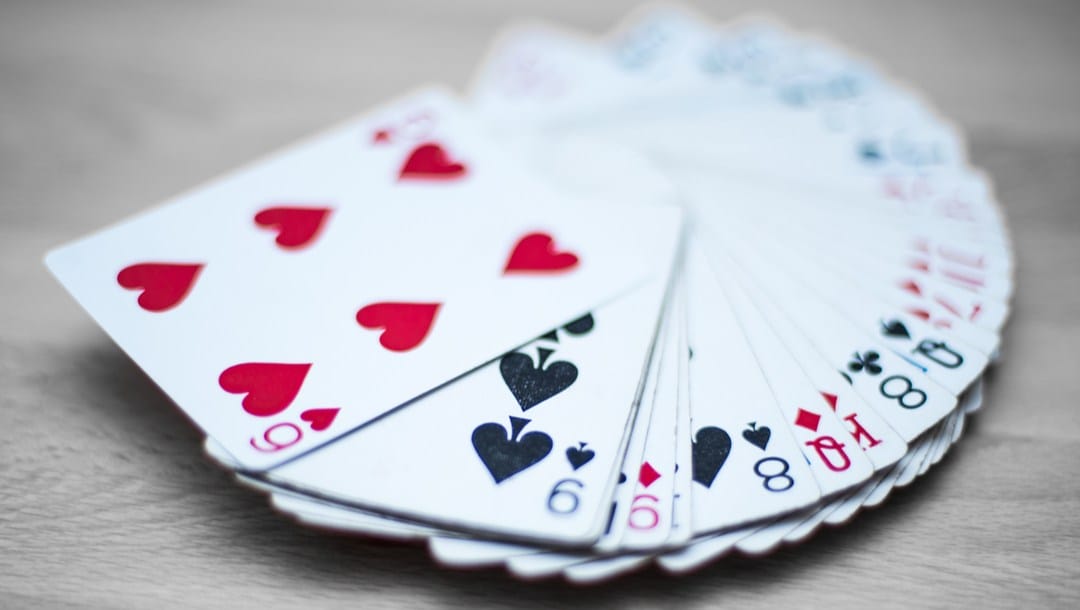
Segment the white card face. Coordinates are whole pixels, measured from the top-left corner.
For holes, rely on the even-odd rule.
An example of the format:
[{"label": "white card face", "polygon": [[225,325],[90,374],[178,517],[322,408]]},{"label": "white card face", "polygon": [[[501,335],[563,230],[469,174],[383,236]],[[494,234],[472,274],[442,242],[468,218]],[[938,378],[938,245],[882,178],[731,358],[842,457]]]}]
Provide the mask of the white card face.
[{"label": "white card face", "polygon": [[[655,410],[664,408],[665,402],[672,392],[672,381],[662,375],[665,359],[669,361],[676,356],[680,344],[684,344],[684,333],[677,333],[675,346],[667,335],[680,326],[679,314],[680,306],[677,301],[667,313],[674,319],[666,322],[661,334],[666,353],[650,363],[650,374],[643,391],[643,400],[652,399],[639,410],[619,479],[616,495],[611,504],[604,536],[589,550],[593,553],[609,553],[622,547],[627,541],[627,536],[638,530],[646,536],[659,536],[655,532],[660,529],[667,530],[661,497],[642,498],[637,489],[642,486],[647,490],[665,476],[655,469],[645,470],[644,463],[650,462],[649,453],[658,464],[663,458],[658,446],[657,437],[652,436],[652,421],[657,415],[664,420],[666,415]],[[436,556],[442,561],[456,566],[478,556],[488,561],[503,560],[510,571],[523,578],[550,577],[587,560],[590,555],[575,553],[541,552],[523,553],[516,547],[481,541],[474,541],[470,543],[459,542],[449,545],[439,544]],[[640,475],[649,471],[648,486],[640,478],[637,485],[630,485],[635,468]],[[684,528],[688,529],[689,519],[687,515]],[[679,474],[667,478],[682,479]],[[668,469],[661,464],[661,470]]]},{"label": "white card face", "polygon": [[685,324],[684,313],[676,296],[664,332],[664,342],[653,405],[644,452],[638,469],[626,473],[628,482],[636,487],[627,507],[616,507],[615,519],[624,518],[623,522],[614,528],[610,536],[619,549],[640,550],[657,548],[665,542],[671,532],[674,498],[678,388],[678,376],[685,352],[680,352],[680,328]]},{"label": "white card face", "polygon": [[827,400],[810,382],[797,362],[785,348],[767,322],[737,283],[735,277],[726,271],[731,267],[713,267],[714,275],[722,286],[773,394],[789,429],[798,442],[823,495],[828,496],[851,488],[869,478],[874,470],[873,464],[851,440],[838,416],[831,408]]},{"label": "white card face", "polygon": [[[588,552],[607,554],[617,550],[628,527],[628,515],[635,504],[640,483],[635,486],[634,475],[646,459],[649,451],[650,424],[658,406],[662,408],[662,402],[670,392],[664,385],[671,386],[671,379],[663,380],[661,374],[665,357],[670,358],[671,345],[669,339],[672,321],[669,317],[664,320],[658,336],[658,349],[651,362],[641,398],[642,402],[635,419],[628,446],[617,481],[617,487],[608,511],[603,534]],[[582,553],[540,552],[532,554],[514,556],[507,559],[506,566],[512,572],[524,578],[538,578],[557,574],[567,567],[587,560],[588,556]]]},{"label": "white card face", "polygon": [[674,487],[672,527],[665,546],[676,546],[687,543],[693,535],[692,494],[693,478],[692,449],[693,451],[690,402],[688,321],[685,312],[687,307],[686,298],[687,289],[685,279],[680,285],[676,296],[680,296],[678,303],[684,312],[683,323],[679,330],[680,338],[679,349],[680,359],[677,424],[676,433],[676,465]]},{"label": "white card face", "polygon": [[[861,129],[851,135],[837,136],[816,115],[782,108],[763,108],[754,106],[727,113],[721,111],[705,116],[680,116],[625,124],[612,122],[601,132],[598,127],[596,133],[650,152],[667,163],[707,166],[727,172],[787,180],[817,187],[847,186],[860,181],[880,180],[878,167],[868,168],[863,156],[857,152],[861,142],[863,146],[905,134],[879,133],[873,129]],[[934,139],[938,133],[931,131],[930,135],[914,134],[913,139]],[[911,145],[926,146],[921,141]]]},{"label": "white card face", "polygon": [[618,26],[607,49],[619,58],[618,66],[652,80],[695,86],[700,94],[711,94],[726,104],[742,101],[757,107],[783,103],[796,110],[810,106],[842,106],[855,100],[878,94],[887,84],[866,66],[817,40],[807,40],[777,24],[761,18],[741,19],[736,23],[719,25],[679,7],[657,7],[635,13]]},{"label": "white card face", "polygon": [[[911,249],[926,253],[929,243],[942,242],[941,256],[944,262],[957,263],[954,272],[941,276],[944,281],[954,280],[968,288],[979,288],[982,284],[959,275],[977,270],[997,274],[1007,274],[1012,268],[1008,245],[997,232],[999,228],[995,223],[977,224],[959,222],[943,207],[920,208],[917,203],[909,205],[885,193],[856,196],[828,190],[809,190],[799,185],[727,176],[723,178],[724,205],[748,212],[776,227],[792,227],[791,234],[823,244],[841,242],[867,246],[863,256],[872,259],[897,258],[903,262]],[[680,182],[685,177],[698,183],[707,178],[706,173],[693,169],[676,170]],[[955,192],[947,197],[959,197]],[[941,193],[932,197],[946,197]]]},{"label": "white card face", "polygon": [[782,246],[761,245],[757,239],[759,246],[756,254],[751,254],[747,244],[741,244],[740,260],[755,255],[782,273],[802,278],[799,284],[788,283],[787,295],[789,301],[797,293],[808,290],[817,297],[827,302],[860,328],[879,337],[882,343],[926,373],[930,378],[957,396],[972,384],[988,363],[988,355],[967,344],[946,329],[937,329],[911,314],[848,281],[809,261],[798,253]]},{"label": "white card face", "polygon": [[[462,540],[451,542],[444,539],[432,539],[429,546],[438,560],[450,565],[463,565],[482,560],[488,564],[505,562],[506,568],[520,577],[530,579],[553,576],[567,567],[583,560],[583,554],[540,551],[534,548],[523,552],[522,547],[483,540]],[[661,358],[655,357],[650,360],[649,367],[641,397],[641,405],[636,414],[630,432],[630,437],[618,479],[615,494],[607,508],[604,533],[593,549],[602,544],[607,548],[614,548],[616,519],[619,505],[628,505],[635,487],[627,484],[629,480],[625,473],[633,471],[635,465],[641,462],[648,436],[648,426],[658,389]],[[564,495],[560,495],[559,502],[568,498]]]},{"label": "white card face", "polygon": [[799,446],[789,431],[725,295],[698,249],[692,246],[687,252],[686,269],[690,371],[689,379],[693,442],[693,529],[698,535],[781,514],[814,504],[821,494]]},{"label": "white card face", "polygon": [[[884,194],[907,213],[928,210],[940,212],[952,225],[976,220],[1000,235],[1001,216],[983,185],[967,200],[954,187],[982,181],[963,166],[963,152],[953,132],[923,111],[918,102],[903,92],[884,86],[871,70],[816,41],[803,41],[778,29],[756,24],[718,33],[680,12],[662,8],[632,19],[603,49],[587,45],[578,63],[592,66],[589,79],[577,79],[577,88],[569,88],[579,96],[603,95],[606,108],[597,111],[598,102],[576,105],[578,119],[567,118],[568,108],[537,103],[549,112],[540,120],[535,112],[522,114],[519,106],[528,95],[500,97],[489,89],[478,93],[499,100],[512,128],[540,128],[549,135],[560,126],[576,133],[590,130],[674,163],[702,167],[712,171],[724,166],[744,172],[768,171],[772,181],[778,172],[802,172],[800,179],[875,197]],[[685,95],[687,80],[699,83],[699,95]],[[712,103],[696,103],[697,113],[688,111],[686,99],[707,99]],[[622,93],[627,78],[638,83],[632,96]],[[761,137],[761,129],[774,129],[781,138]],[[731,113],[731,104],[744,100],[751,103]],[[550,42],[548,55],[557,56],[559,43]],[[667,97],[667,105],[653,103],[656,96]],[[784,154],[793,155],[791,162],[778,162]],[[642,115],[641,105],[648,105],[652,114]],[[596,54],[609,55],[609,61],[596,60]]]},{"label": "white card face", "polygon": [[[660,206],[605,208],[544,189],[482,137],[453,100],[433,92],[411,98],[181,197],[165,205],[48,254],[47,265],[86,310],[186,413],[246,469],[263,470],[326,442],[588,310],[670,272],[678,242],[679,210]],[[420,113],[432,118],[422,132],[395,126]],[[372,133],[393,133],[385,143],[372,143]]]},{"label": "white card face", "polygon": [[816,263],[867,287],[880,297],[898,303],[907,311],[989,352],[997,348],[997,332],[1007,315],[1008,307],[1002,297],[993,295],[995,288],[1011,284],[1011,260],[1007,254],[991,252],[986,244],[934,236],[925,231],[887,217],[851,219],[848,210],[827,204],[837,199],[778,188],[774,186],[727,179],[722,181],[706,180],[721,197],[725,212],[790,249],[814,252]]},{"label": "white card face", "polygon": [[851,384],[854,390],[906,441],[910,442],[943,419],[956,405],[956,396],[928,378],[923,370],[892,352],[871,334],[859,328],[833,308],[819,299],[807,287],[793,297],[790,287],[802,285],[797,278],[776,272],[776,266],[762,265],[760,260],[750,257],[732,257],[717,247],[720,242],[714,239],[701,239],[718,267],[733,260],[742,267],[745,276],[753,278],[761,290],[762,297],[767,297],[775,308],[783,312],[814,346],[824,359]]},{"label": "white card face", "polygon": [[677,186],[644,155],[601,139],[569,133],[555,139],[546,134],[528,131],[498,132],[498,140],[542,179],[557,185],[562,190],[583,199],[595,199],[632,205],[679,205],[681,195]]},{"label": "white card face", "polygon": [[[907,215],[934,212],[953,236],[962,225],[993,232],[1007,249],[1001,228],[1001,217],[983,180],[963,166],[963,152],[952,131],[921,109],[920,103],[901,91],[885,86],[872,71],[819,42],[802,40],[777,28],[754,23],[718,33],[678,10],[661,8],[630,19],[606,46],[574,43],[582,52],[565,54],[566,43],[557,35],[533,37],[535,55],[557,57],[573,71],[575,57],[582,71],[587,63],[590,78],[578,78],[569,90],[579,97],[602,96],[589,104],[548,105],[527,95],[501,96],[481,79],[477,87],[492,115],[513,117],[506,126],[519,131],[538,130],[550,137],[561,129],[578,135],[590,131],[674,164],[696,166],[715,173],[719,166],[753,174],[766,170],[771,181],[779,171],[802,171],[802,181],[874,199],[872,208],[902,211]],[[520,106],[528,100],[546,112],[522,113]],[[686,95],[686,81],[698,82],[698,95]],[[779,138],[759,137],[763,128],[784,134]],[[709,103],[695,102],[696,113],[688,110],[686,100],[711,99]],[[636,84],[633,94],[622,93],[628,79]],[[744,100],[750,104],[732,113],[731,104]],[[794,155],[792,162],[777,162],[784,153]],[[957,280],[967,282],[971,274],[963,273]],[[753,154],[755,144],[764,147],[758,155]],[[641,130],[655,130],[651,136],[640,135]],[[824,166],[830,149],[834,160]],[[702,145],[687,145],[697,137]]]},{"label": "white card face", "polygon": [[[703,147],[672,148],[671,155],[686,154],[687,150],[709,151],[711,158],[744,164],[749,160],[756,164],[805,149],[769,146],[776,138],[752,138],[753,132],[738,131],[740,123],[701,122],[688,108],[729,110],[736,103],[740,114],[757,113],[762,119],[779,119],[783,126],[771,120],[755,121],[765,129],[775,129],[791,142],[792,129],[801,136],[795,142],[813,141],[815,146],[835,154],[812,157],[812,170],[826,170],[828,175],[846,171],[865,157],[852,155],[846,139],[835,136],[839,120],[875,149],[874,162],[925,163],[947,156],[957,157],[956,146],[946,131],[944,140],[926,144],[909,130],[901,132],[903,148],[895,152],[896,133],[880,134],[876,129],[899,122],[907,126],[923,118],[916,103],[896,103],[897,91],[881,96],[880,87],[864,68],[848,61],[839,66],[828,50],[793,44],[791,50],[762,52],[763,28],[750,28],[725,39],[678,16],[664,15],[615,35],[611,45],[599,48],[579,43],[577,53],[566,53],[567,44],[555,36],[531,37],[531,60],[524,65],[545,65],[548,73],[579,75],[578,79],[563,76],[559,104],[548,104],[544,113],[521,112],[540,98],[526,94],[509,95],[488,79],[481,78],[473,92],[488,108],[501,104],[526,123],[573,125],[575,116],[600,115],[601,121],[592,124],[637,134],[637,141],[658,140],[661,147],[676,140],[700,142]],[[626,122],[627,105],[637,106],[635,117],[641,117],[641,105],[653,108],[656,121]],[[733,139],[716,137],[738,135],[741,142],[761,144],[760,150],[743,147],[737,155],[723,145]],[[779,164],[783,171],[798,170],[811,179],[817,175],[803,164]],[[696,86],[696,95],[685,95],[690,85]],[[657,97],[666,97],[667,106],[656,104]],[[704,97],[712,102],[687,104]],[[737,74],[746,67],[754,74]],[[640,137],[652,129],[652,137]]]},{"label": "white card face", "polygon": [[588,544],[601,533],[625,448],[627,430],[651,348],[664,291],[663,282],[654,282],[596,310],[595,314],[572,322],[355,432],[268,473],[270,482],[357,506],[418,521],[501,536],[572,545]]},{"label": "white card face", "polygon": [[[531,43],[531,59],[517,64],[557,78],[560,104],[552,104],[542,88],[502,90],[490,79],[479,78],[473,92],[495,116],[509,117],[503,124],[518,129],[567,127],[579,133],[590,130],[649,149],[656,156],[715,169],[724,166],[759,173],[763,170],[823,186],[853,188],[864,194],[886,191],[909,207],[942,186],[969,177],[962,144],[953,129],[925,111],[921,101],[883,81],[872,68],[819,40],[806,39],[773,25],[758,22],[718,29],[692,15],[662,7],[632,16],[607,43],[591,44],[553,32],[546,36],[516,36]],[[957,219],[974,211],[990,214],[1000,226],[1000,214],[985,193],[981,201],[965,202],[948,197],[940,201]],[[781,138],[761,137],[763,129],[783,134]],[[504,42],[504,49],[514,47],[513,33]],[[761,120],[744,119],[749,111]],[[590,101],[570,103],[566,99]]]},{"label": "white card face", "polygon": [[[743,165],[756,157],[748,152],[757,143],[765,146],[758,160],[738,171],[766,171],[773,182],[779,165],[796,168],[820,183],[823,176],[831,198],[840,192],[847,200],[856,194],[864,210],[890,210],[912,220],[932,214],[948,238],[970,229],[999,243],[991,250],[1000,251],[1005,267],[1011,266],[1011,252],[1001,228],[1001,218],[983,181],[955,163],[957,154],[941,152],[954,147],[949,130],[914,112],[919,108],[908,101],[897,104],[878,95],[856,122],[865,133],[836,125],[835,107],[854,104],[879,88],[866,70],[816,44],[792,44],[770,28],[742,27],[724,43],[706,32],[708,52],[700,49],[704,28],[690,17],[662,9],[633,20],[601,54],[608,53],[607,78],[595,73],[584,90],[603,92],[608,108],[598,112],[594,104],[578,105],[578,121],[562,117],[561,128],[577,137],[587,131],[642,150],[671,164],[696,166],[713,173],[724,164],[725,150],[714,151],[707,145],[725,144]],[[1000,279],[989,269],[972,269],[968,262],[989,263],[947,244],[946,255],[933,264],[917,268],[922,280],[939,279],[957,288],[987,292],[989,303],[972,302],[956,293],[934,294],[928,305],[916,311],[940,325],[956,315],[990,329],[998,329],[1008,310],[993,301],[1011,293],[1011,269]],[[617,106],[628,103],[637,105],[671,82],[687,80],[679,65],[712,65],[718,57],[727,58],[711,69],[726,77],[750,70],[737,79],[721,78],[730,87],[748,90],[759,120],[749,120],[742,109],[738,112],[703,111],[696,115],[685,111],[685,99],[703,97],[680,95],[678,87],[666,94],[671,104],[651,104],[656,121],[650,122]],[[514,118],[509,125],[519,131],[538,130],[548,138],[560,134],[558,117],[568,112],[538,102],[536,106],[549,110],[547,122],[516,110],[522,99],[502,96],[503,113]],[[932,133],[940,133],[944,143],[913,144],[910,123],[898,120],[913,114],[916,125],[930,121]],[[635,95],[606,95],[620,86],[606,86],[629,76],[638,82]],[[777,163],[776,140],[798,157],[790,163]],[[967,337],[970,344],[995,350],[992,336]],[[821,168],[824,148],[835,151],[834,169]],[[760,138],[760,125],[783,132],[783,138]],[[873,130],[901,123],[901,132],[881,135]],[[658,131],[651,138],[634,134],[644,128]],[[792,137],[796,129],[789,121],[797,121],[806,136]],[[591,59],[587,62],[602,73],[605,62]],[[707,140],[700,146],[689,146],[687,137]],[[948,169],[927,174],[927,167],[939,165]],[[736,130],[721,137],[714,132],[725,128]],[[721,98],[730,104],[732,96],[726,92]],[[824,119],[814,113],[831,111]],[[587,56],[598,52],[589,46]],[[664,145],[676,151],[667,155]],[[613,123],[613,132],[602,127]]]},{"label": "white card face", "polygon": [[[532,25],[509,30],[495,44],[478,71],[470,88],[470,103],[495,128],[512,128],[515,124],[535,125],[559,116],[575,116],[583,111],[604,109],[623,94],[637,89],[635,79],[614,74],[608,57],[593,43],[560,28],[541,25]],[[598,79],[603,79],[604,87],[597,87]]]},{"label": "white card face", "polygon": [[[771,280],[777,293],[774,297],[791,309],[800,301],[820,299],[838,312],[863,332],[877,337],[880,342],[955,396],[973,383],[988,362],[988,357],[945,330],[934,328],[912,315],[818,266],[807,259],[806,255],[757,233],[753,227],[728,218],[722,209],[709,203],[722,194],[694,189],[690,198],[694,214],[708,236],[721,238],[709,243],[733,249],[733,258],[759,276]],[[886,395],[908,393],[905,408],[918,410],[929,398],[924,390],[912,393],[911,379],[896,377],[884,391]],[[812,316],[803,326],[815,323]],[[875,365],[872,370],[881,372]]]},{"label": "white card face", "polygon": [[[964,160],[963,149],[953,130],[936,122],[912,96],[881,81],[870,69],[817,41],[800,40],[773,27],[754,24],[711,33],[684,17],[659,10],[615,37],[611,52],[620,57],[628,56],[636,60],[617,62],[629,73],[637,73],[641,90],[655,89],[658,83],[681,82],[681,88],[671,87],[668,106],[652,104],[654,121],[638,111],[636,121],[624,121],[614,108],[603,113],[609,120],[593,124],[648,146],[663,157],[695,161],[707,158],[714,169],[721,166],[755,172],[767,167],[772,174],[806,181],[828,183],[858,173],[960,166]],[[651,91],[623,97],[623,107],[651,95]],[[686,95],[686,81],[697,81],[697,95]],[[687,104],[686,99],[710,99],[710,103]]]},{"label": "white card face", "polygon": [[743,288],[788,350],[826,403],[841,421],[855,443],[873,463],[875,471],[889,468],[907,452],[907,445],[903,438],[891,428],[884,418],[879,415],[823,357],[784,313],[772,303],[736,265],[725,267],[725,272],[737,276]]}]

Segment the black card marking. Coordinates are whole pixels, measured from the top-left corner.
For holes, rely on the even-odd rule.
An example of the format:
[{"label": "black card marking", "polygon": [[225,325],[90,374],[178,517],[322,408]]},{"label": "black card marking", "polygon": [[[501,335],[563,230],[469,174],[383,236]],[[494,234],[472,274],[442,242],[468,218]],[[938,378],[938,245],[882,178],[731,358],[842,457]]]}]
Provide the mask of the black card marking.
[{"label": "black card marking", "polygon": [[566,450],[566,456],[574,471],[579,469],[590,461],[595,457],[595,452],[590,449],[585,449],[587,443],[579,443],[580,447],[571,447]]},{"label": "black card marking", "polygon": [[881,322],[883,335],[891,337],[901,337],[909,340],[911,336],[905,325],[900,321],[895,319],[888,322],[883,321]]},{"label": "black card marking", "polygon": [[477,454],[497,484],[543,460],[550,452],[553,446],[552,438],[545,433],[536,431],[519,436],[523,429],[531,420],[510,416],[511,432],[509,436],[504,426],[493,422],[480,425],[472,433],[472,444]]},{"label": "black card marking", "polygon": [[742,435],[744,439],[762,450],[766,450],[769,441],[771,437],[771,431],[769,427],[765,426],[758,427],[756,422],[751,422],[748,429],[743,431]]},{"label": "black card marking", "polygon": [[700,429],[696,434],[693,442],[692,459],[693,480],[709,488],[731,452],[731,439],[727,432],[717,427],[710,426]]},{"label": "black card marking", "polygon": [[595,322],[591,313],[588,313],[580,318],[569,323],[563,327],[564,330],[573,335],[582,335],[588,333],[594,328]]},{"label": "black card marking", "polygon": [[503,379],[523,411],[527,410],[569,388],[577,380],[578,370],[574,364],[564,361],[557,361],[544,368],[545,363],[554,351],[539,347],[539,364],[534,368],[532,360],[528,355],[518,352],[512,352],[504,355],[500,361],[500,371]]},{"label": "black card marking", "polygon": [[[868,374],[872,376],[880,374],[883,370],[879,362],[880,356],[876,351],[869,350],[863,353],[855,352],[852,358],[848,363],[848,370],[853,373],[858,373],[865,370]],[[849,383],[851,382],[851,378],[847,376]]]}]

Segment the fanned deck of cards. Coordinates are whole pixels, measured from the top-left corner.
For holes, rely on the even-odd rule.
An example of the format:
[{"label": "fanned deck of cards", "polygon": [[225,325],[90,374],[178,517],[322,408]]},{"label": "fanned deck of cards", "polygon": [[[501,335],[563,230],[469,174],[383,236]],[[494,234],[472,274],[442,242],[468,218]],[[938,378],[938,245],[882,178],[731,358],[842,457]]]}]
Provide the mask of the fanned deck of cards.
[{"label": "fanned deck of cards", "polygon": [[757,555],[806,538],[824,524],[839,525],[928,470],[959,439],[966,417],[981,405],[981,376],[996,357],[1013,285],[1012,247],[988,180],[969,165],[960,135],[913,92],[833,44],[758,19],[718,25],[678,8],[655,8],[634,14],[600,40],[539,23],[511,28],[498,39],[464,98],[437,88],[422,89],[47,255],[47,266],[106,332],[206,434],[206,452],[302,524],[371,536],[427,543],[437,562],[453,566],[503,565],[518,577],[598,581],[653,563],[670,572],[689,571],[731,551]]}]

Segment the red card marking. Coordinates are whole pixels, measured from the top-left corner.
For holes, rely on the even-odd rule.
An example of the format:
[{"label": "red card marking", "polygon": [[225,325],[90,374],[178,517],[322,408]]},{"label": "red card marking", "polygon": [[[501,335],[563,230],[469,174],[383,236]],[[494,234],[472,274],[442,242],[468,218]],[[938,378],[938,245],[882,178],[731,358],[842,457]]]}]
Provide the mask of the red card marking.
[{"label": "red card marking", "polygon": [[639,482],[647,488],[654,482],[661,477],[660,473],[656,471],[654,467],[647,461],[641,465],[639,472]]},{"label": "red card marking", "polygon": [[325,430],[331,426],[340,409],[338,408],[319,408],[307,410],[301,413],[300,419],[309,423],[312,430],[317,432]]},{"label": "red card marking", "polygon": [[537,232],[528,234],[519,240],[512,251],[504,269],[504,273],[549,273],[566,271],[575,267],[579,261],[578,256],[571,252],[556,252],[554,241],[549,234]]},{"label": "red card marking", "polygon": [[128,266],[120,271],[117,276],[117,282],[123,288],[142,291],[137,300],[140,307],[151,312],[163,312],[178,305],[190,292],[204,264],[140,263]]},{"label": "red card marking", "polygon": [[825,392],[820,392],[823,397],[833,411],[836,411],[838,396],[836,395]]},{"label": "red card marking", "polygon": [[458,162],[451,161],[447,153],[440,144],[430,142],[421,144],[413,150],[406,160],[399,173],[399,180],[415,179],[426,180],[443,180],[456,179],[462,177],[466,174],[466,167]]},{"label": "red card marking", "polygon": [[930,317],[930,313],[926,310],[914,308],[908,308],[907,312],[925,321],[929,321]]},{"label": "red card marking", "polygon": [[242,402],[242,407],[247,413],[260,417],[265,417],[275,415],[287,409],[298,393],[312,364],[258,363],[241,363],[228,368],[219,375],[219,384],[222,389],[230,393],[246,395]]},{"label": "red card marking", "polygon": [[908,262],[909,267],[916,270],[925,272],[929,272],[929,262],[924,260],[913,259]]},{"label": "red card marking", "polygon": [[389,143],[391,138],[391,134],[390,130],[386,129],[379,129],[374,133],[373,138],[373,143],[378,144]]},{"label": "red card marking", "polygon": [[287,249],[299,249],[308,245],[316,238],[331,210],[324,207],[271,207],[258,212],[254,218],[255,223],[261,227],[277,231],[276,243],[280,246]]},{"label": "red card marking", "polygon": [[388,350],[400,352],[410,350],[416,347],[425,339],[432,327],[441,303],[380,302],[368,305],[360,309],[356,315],[357,322],[366,329],[384,329],[380,337],[380,344]]},{"label": "red card marking", "polygon": [[795,422],[796,425],[803,427],[812,431],[817,431],[821,417],[818,414],[799,408]]},{"label": "red card marking", "polygon": [[913,280],[908,279],[904,281],[899,285],[901,289],[920,297],[922,296],[922,292],[920,287],[918,283]]}]

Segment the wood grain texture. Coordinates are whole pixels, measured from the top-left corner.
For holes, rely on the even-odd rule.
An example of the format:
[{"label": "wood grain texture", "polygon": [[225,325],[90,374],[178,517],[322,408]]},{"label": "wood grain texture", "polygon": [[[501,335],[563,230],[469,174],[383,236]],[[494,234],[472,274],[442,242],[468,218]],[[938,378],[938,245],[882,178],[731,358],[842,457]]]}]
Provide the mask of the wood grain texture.
[{"label": "wood grain texture", "polygon": [[[1013,231],[1019,263],[1015,312],[1005,337],[1005,358],[991,376],[986,407],[971,424],[962,443],[930,474],[848,525],[761,559],[732,558],[680,579],[651,570],[600,587],[579,589],[558,582],[518,583],[498,571],[458,572],[435,568],[423,549],[345,538],[295,526],[202,457],[199,434],[51,279],[39,261],[48,248],[100,227],[417,85],[436,80],[461,88],[498,27],[516,16],[539,16],[600,33],[630,6],[620,2],[563,0],[529,3],[460,1],[427,3],[225,2],[3,2],[0,12],[0,607],[495,607],[855,607],[1080,607],[1080,375],[1076,371],[1080,332],[1080,5],[1074,2],[783,2],[771,9],[797,26],[821,31],[867,54],[925,93],[969,132],[973,159],[993,173]],[[731,1],[704,6],[712,15],[729,18],[762,5]]]}]

